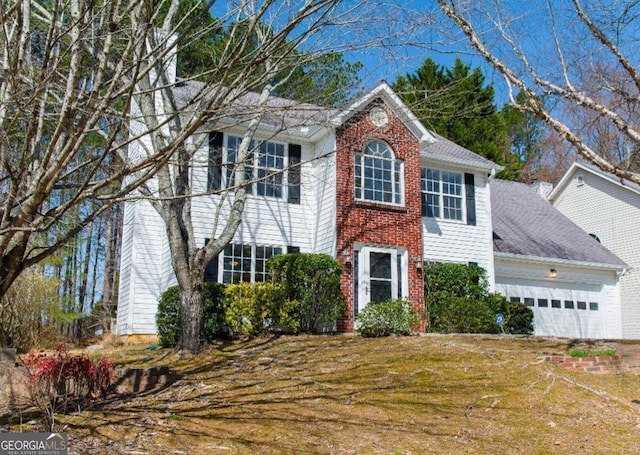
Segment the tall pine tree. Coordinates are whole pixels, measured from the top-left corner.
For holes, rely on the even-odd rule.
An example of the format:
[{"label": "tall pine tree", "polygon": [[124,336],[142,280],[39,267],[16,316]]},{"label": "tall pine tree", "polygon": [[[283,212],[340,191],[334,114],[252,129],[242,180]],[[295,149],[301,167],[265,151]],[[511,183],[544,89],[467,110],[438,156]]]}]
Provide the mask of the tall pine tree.
[{"label": "tall pine tree", "polygon": [[520,180],[521,163],[517,155],[511,152],[509,131],[506,121],[494,102],[495,90],[491,84],[485,85],[485,79],[479,67],[473,70],[459,59],[448,69],[438,64],[429,57],[416,72],[400,76],[392,87],[426,127],[466,148],[503,166],[504,170],[500,173],[499,177],[512,180]]}]

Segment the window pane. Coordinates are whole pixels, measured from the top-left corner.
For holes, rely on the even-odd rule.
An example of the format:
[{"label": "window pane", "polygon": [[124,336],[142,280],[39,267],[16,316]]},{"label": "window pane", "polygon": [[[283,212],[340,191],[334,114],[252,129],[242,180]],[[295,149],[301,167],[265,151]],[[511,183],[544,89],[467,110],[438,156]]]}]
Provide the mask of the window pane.
[{"label": "window pane", "polygon": [[387,145],[380,141],[371,141],[367,146],[362,154],[354,154],[355,160],[354,175],[356,199],[389,203],[402,204],[402,163],[393,159],[393,153]]},{"label": "window pane", "polygon": [[[440,171],[432,169],[427,169],[422,171],[422,178],[421,185],[422,191],[426,196],[426,217],[441,217],[445,219],[462,220],[463,216],[462,183],[462,174],[448,171]],[[442,212],[439,210],[442,205]]]},{"label": "window pane", "polygon": [[370,284],[371,290],[370,302],[382,302],[388,300],[392,298],[392,283],[389,281],[381,281],[371,280]]},{"label": "window pane", "polygon": [[373,278],[380,278],[391,279],[392,276],[391,271],[391,253],[382,253],[370,252],[370,276]]},{"label": "window pane", "polygon": [[443,196],[443,217],[446,219],[462,220],[462,198],[453,197],[449,196]]}]

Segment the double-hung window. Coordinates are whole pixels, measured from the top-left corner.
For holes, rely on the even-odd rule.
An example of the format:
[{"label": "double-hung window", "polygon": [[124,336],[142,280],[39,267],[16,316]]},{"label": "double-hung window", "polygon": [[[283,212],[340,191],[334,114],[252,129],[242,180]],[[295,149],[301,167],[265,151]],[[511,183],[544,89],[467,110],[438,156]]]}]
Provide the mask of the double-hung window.
[{"label": "double-hung window", "polygon": [[[265,196],[283,199],[286,197],[289,203],[300,203],[300,176],[301,146],[296,144],[288,144],[270,141],[260,141],[252,140],[249,146],[249,152],[243,161],[245,167],[244,176],[248,193],[260,196]],[[235,184],[235,172],[240,160],[240,148],[242,137],[215,132],[210,134],[209,147],[209,168],[208,189],[212,191],[228,188],[233,188]]]},{"label": "double-hung window", "polygon": [[267,261],[272,257],[283,253],[282,247],[244,244],[237,244],[233,243],[226,246],[221,254],[207,265],[207,269],[205,272],[205,281],[216,281],[226,283],[250,282],[267,281],[269,277],[266,266]]},{"label": "double-hung window", "polygon": [[422,212],[425,217],[447,220],[462,221],[466,218],[467,225],[476,225],[475,200],[475,179],[474,174],[426,168],[421,168]]},{"label": "double-hung window", "polygon": [[[265,141],[261,142],[251,141],[248,156],[244,161],[245,169],[245,181],[256,182],[255,186],[251,185],[251,193],[261,196],[269,196],[279,198],[283,198],[283,177],[285,165],[285,144]],[[227,136],[226,162],[227,168],[227,180],[229,186],[233,186],[235,169],[239,161],[239,152],[242,138],[235,136]]]},{"label": "double-hung window", "polygon": [[432,169],[423,169],[421,181],[423,196],[423,212],[428,217],[439,218],[451,220],[463,220],[463,178],[461,173]]},{"label": "double-hung window", "polygon": [[386,143],[378,140],[373,140],[368,143],[362,153],[355,153],[355,200],[378,202],[399,205],[403,204],[403,162],[395,159],[394,153]]}]

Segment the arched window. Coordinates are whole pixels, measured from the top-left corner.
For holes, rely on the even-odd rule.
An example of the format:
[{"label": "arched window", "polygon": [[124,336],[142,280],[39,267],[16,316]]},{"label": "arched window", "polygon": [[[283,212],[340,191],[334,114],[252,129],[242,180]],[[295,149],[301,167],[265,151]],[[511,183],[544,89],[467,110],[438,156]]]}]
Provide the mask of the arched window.
[{"label": "arched window", "polygon": [[401,160],[396,160],[393,152],[387,144],[379,140],[372,140],[366,146],[363,152],[355,154],[355,196],[356,200],[380,202],[399,205],[403,204],[403,164]]}]

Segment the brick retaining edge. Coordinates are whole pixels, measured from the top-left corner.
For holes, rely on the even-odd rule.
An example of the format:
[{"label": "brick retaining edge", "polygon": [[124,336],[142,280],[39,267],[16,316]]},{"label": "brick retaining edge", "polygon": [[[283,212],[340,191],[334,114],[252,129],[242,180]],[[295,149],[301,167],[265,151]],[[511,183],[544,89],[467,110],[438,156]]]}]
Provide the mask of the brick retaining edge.
[{"label": "brick retaining edge", "polygon": [[622,367],[621,355],[590,357],[577,357],[553,355],[545,358],[546,361],[553,363],[570,371],[579,372],[597,373],[600,374],[618,372]]}]

